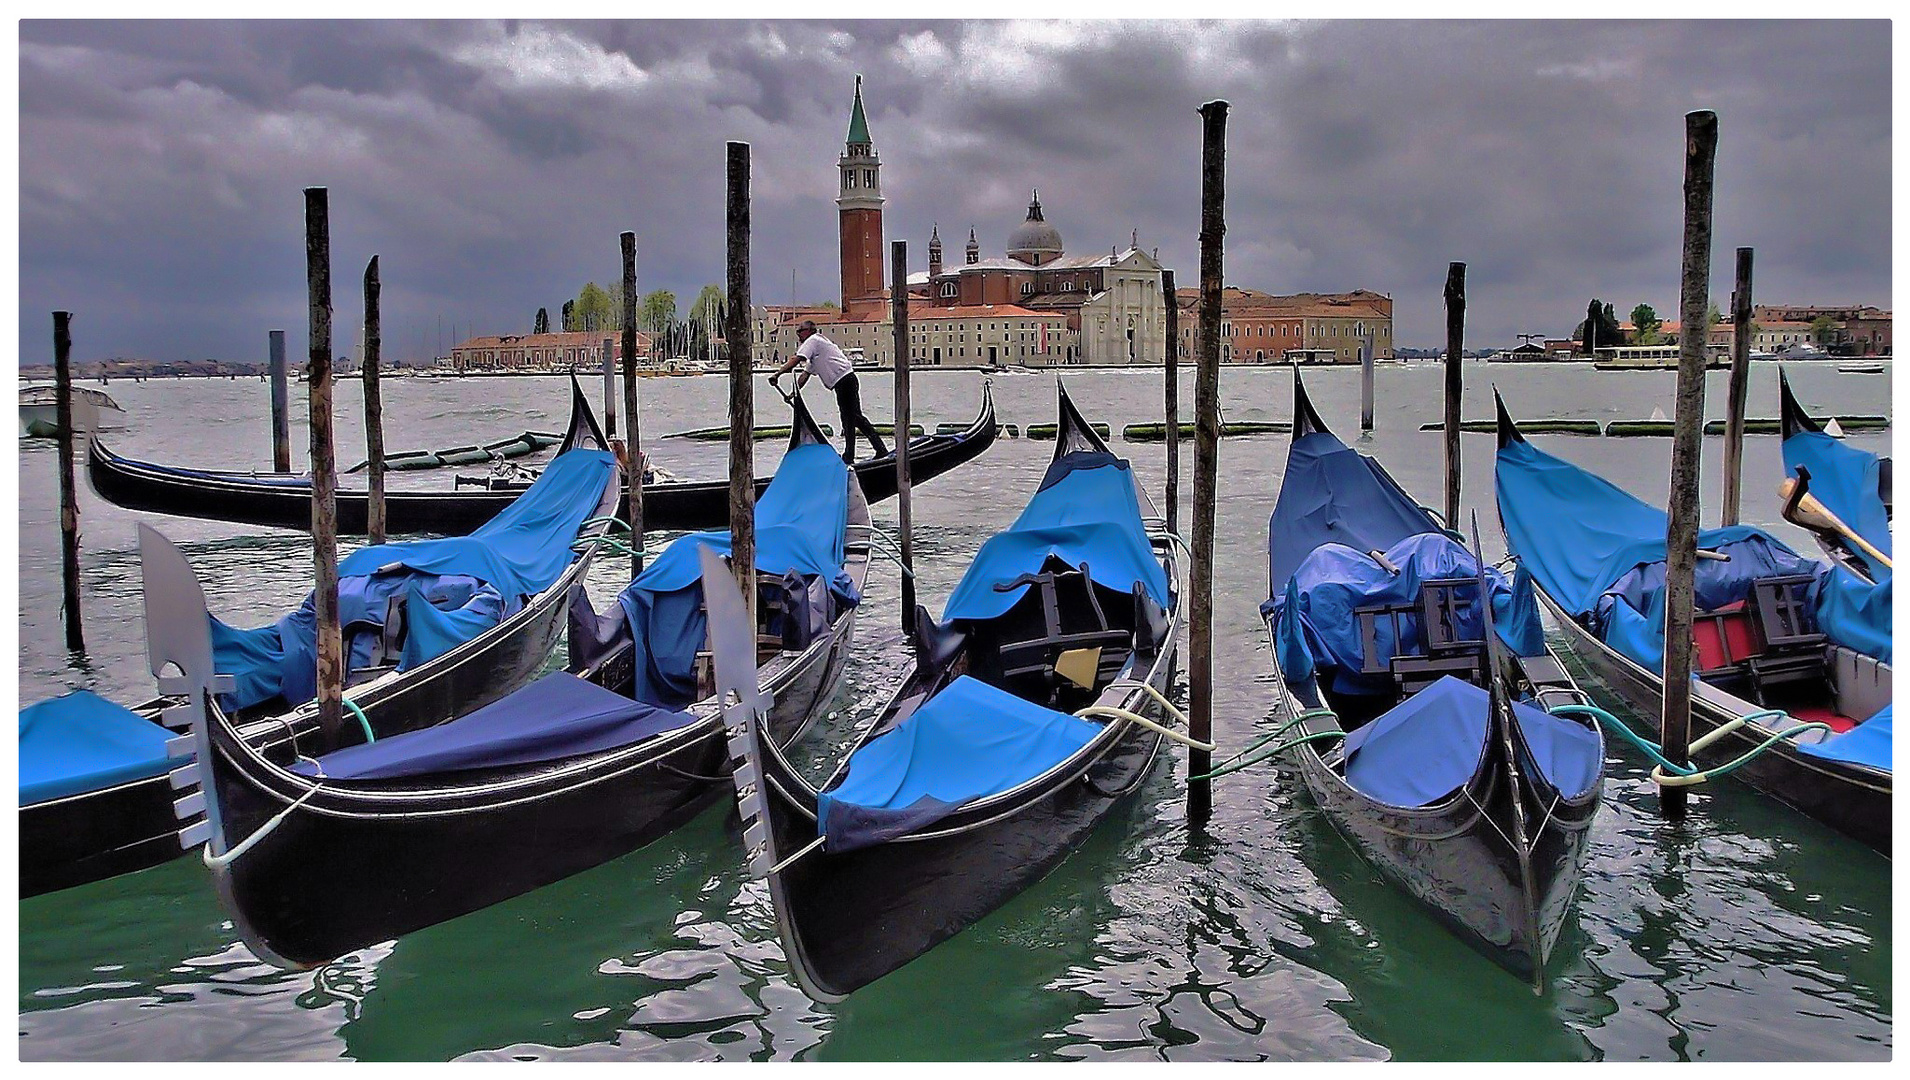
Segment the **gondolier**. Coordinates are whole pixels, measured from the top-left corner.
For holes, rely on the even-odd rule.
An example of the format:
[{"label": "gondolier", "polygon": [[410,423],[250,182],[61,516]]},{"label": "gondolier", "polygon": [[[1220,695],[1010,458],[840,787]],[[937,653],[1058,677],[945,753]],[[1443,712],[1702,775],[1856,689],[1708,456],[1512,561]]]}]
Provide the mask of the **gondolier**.
[{"label": "gondolier", "polygon": [[770,378],[772,386],[778,386],[779,377],[800,365],[806,365],[806,371],[797,379],[797,391],[812,374],[820,379],[826,389],[834,391],[838,401],[845,438],[844,461],[853,461],[857,429],[867,436],[876,458],[888,455],[887,448],[874,426],[862,412],[859,396],[859,383],[852,364],[834,342],[818,333],[813,320],[804,320],[796,330],[800,346]]}]

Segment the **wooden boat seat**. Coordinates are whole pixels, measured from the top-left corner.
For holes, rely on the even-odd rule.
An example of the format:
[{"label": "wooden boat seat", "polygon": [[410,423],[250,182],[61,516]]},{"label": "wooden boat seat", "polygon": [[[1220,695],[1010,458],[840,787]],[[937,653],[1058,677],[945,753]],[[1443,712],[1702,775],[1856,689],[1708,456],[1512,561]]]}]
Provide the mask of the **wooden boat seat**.
[{"label": "wooden boat seat", "polygon": [[1817,629],[1804,595],[1815,579],[1803,574],[1774,576],[1752,582],[1750,599],[1715,610],[1696,613],[1693,626],[1694,646],[1700,679],[1733,693],[1739,693],[1760,704],[1766,704],[1769,690],[1789,684],[1805,683],[1822,684],[1828,680],[1828,638]]},{"label": "wooden boat seat", "polygon": [[[1479,583],[1473,577],[1425,580],[1417,602],[1355,609],[1362,645],[1362,675],[1391,675],[1401,696],[1409,695],[1432,684],[1445,675],[1452,675],[1477,685],[1485,684],[1485,642],[1460,636],[1459,619],[1466,606],[1477,601],[1463,592],[1468,588],[1476,595]],[[1400,651],[1382,657],[1378,631],[1381,619],[1388,620],[1398,650],[1408,641],[1401,622],[1403,616],[1417,616],[1416,651]]]},{"label": "wooden boat seat", "polygon": [[[1003,618],[1013,616],[1034,598],[1041,620],[1030,636],[1019,636],[1015,622],[1006,622],[998,649],[1000,686],[1029,700],[1059,709],[1064,698],[1092,697],[1098,688],[1112,681],[1126,665],[1132,642],[1132,632],[1110,626],[1084,563],[1079,569],[1061,567],[1023,576],[995,587],[1002,592],[1029,585],[1028,593]],[[1093,685],[1084,685],[1083,674],[1088,674]]]}]

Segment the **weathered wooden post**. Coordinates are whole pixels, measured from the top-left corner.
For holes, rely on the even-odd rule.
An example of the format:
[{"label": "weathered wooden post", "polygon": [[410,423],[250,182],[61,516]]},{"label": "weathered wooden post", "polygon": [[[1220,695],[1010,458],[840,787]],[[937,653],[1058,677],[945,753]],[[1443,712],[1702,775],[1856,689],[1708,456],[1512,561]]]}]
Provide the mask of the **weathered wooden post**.
[{"label": "weathered wooden post", "polygon": [[1374,428],[1375,401],[1374,362],[1373,350],[1369,340],[1362,340],[1359,345],[1362,380],[1362,399],[1361,432],[1371,432]]},{"label": "weathered wooden post", "polygon": [[1448,528],[1459,529],[1461,482],[1461,408],[1463,392],[1463,351],[1466,298],[1466,263],[1450,262],[1444,292],[1447,320],[1447,350],[1444,386],[1444,429],[1446,480],[1445,520]]},{"label": "weathered wooden post", "polygon": [[344,663],[338,605],[336,489],[332,403],[332,319],[328,207],[328,190],[323,187],[305,188],[306,240],[309,316],[309,342],[307,375],[309,398],[310,466],[312,498],[312,534],[314,543],[317,689],[318,716],[322,728],[329,733],[341,729]]},{"label": "weathered wooden post", "polygon": [[382,544],[387,537],[385,488],[387,471],[382,426],[382,404],[380,382],[381,336],[379,259],[374,254],[368,263],[364,277],[364,349],[362,372],[366,426],[368,472],[367,537],[369,544]]},{"label": "weathered wooden post", "polygon": [[616,367],[612,339],[607,337],[602,340],[600,347],[606,437],[614,437],[617,430]]},{"label": "weathered wooden post", "polygon": [[730,516],[732,568],[743,591],[754,626],[757,606],[754,572],[753,366],[750,330],[750,144],[732,141],[727,144],[727,309],[724,326],[729,356],[730,408]]},{"label": "weathered wooden post", "polygon": [[898,526],[902,571],[901,575],[902,615],[905,634],[913,642],[916,634],[914,615],[916,596],[913,568],[910,436],[910,386],[911,360],[908,334],[906,241],[891,241],[891,310],[893,329],[894,367],[894,436],[896,447]]},{"label": "weathered wooden post", "polygon": [[1165,268],[1162,272],[1162,287],[1166,301],[1165,316],[1165,332],[1166,338],[1164,387],[1165,409],[1166,473],[1164,510],[1166,530],[1170,533],[1177,533],[1180,472],[1180,447],[1178,414],[1178,305],[1173,271]]},{"label": "weathered wooden post", "polygon": [[621,232],[623,314],[621,332],[621,346],[624,383],[624,410],[627,420],[627,498],[632,550],[632,579],[643,570],[643,471],[638,410],[638,379],[636,373],[636,238],[634,232]]},{"label": "weathered wooden post", "polygon": [[1742,474],[1742,456],[1745,416],[1748,394],[1749,356],[1752,334],[1752,298],[1753,248],[1739,247],[1736,253],[1736,276],[1732,302],[1733,331],[1732,356],[1724,449],[1724,476],[1721,524],[1727,526],[1739,524]]},{"label": "weathered wooden post", "polygon": [[[1708,294],[1712,237],[1713,174],[1718,133],[1716,113],[1706,110],[1687,113],[1679,359],[1667,533],[1664,689],[1661,732],[1665,758],[1678,765],[1688,765],[1693,640],[1694,582],[1699,514],[1699,478],[1704,416]],[[1661,808],[1667,819],[1681,819],[1686,809],[1686,789],[1681,786],[1661,786]]]},{"label": "weathered wooden post", "polygon": [[54,311],[53,316],[56,388],[56,416],[62,562],[62,588],[66,647],[71,652],[85,652],[79,589],[79,517],[73,459],[74,429],[72,399],[70,311]]},{"label": "weathered wooden post", "polygon": [[[1190,736],[1198,742],[1211,743],[1213,704],[1213,599],[1217,466],[1219,435],[1218,389],[1222,306],[1224,217],[1226,100],[1214,100],[1200,107],[1203,129],[1200,247],[1200,339],[1196,391],[1196,447],[1192,565],[1190,575]],[[1211,780],[1190,781],[1188,805],[1190,823],[1203,824],[1211,812]],[[1211,752],[1197,748],[1189,748],[1189,776],[1198,776],[1211,771]]]},{"label": "weathered wooden post", "polygon": [[290,473],[290,457],[288,368],[285,351],[285,330],[272,330],[268,333],[271,415],[274,468],[277,473]]}]

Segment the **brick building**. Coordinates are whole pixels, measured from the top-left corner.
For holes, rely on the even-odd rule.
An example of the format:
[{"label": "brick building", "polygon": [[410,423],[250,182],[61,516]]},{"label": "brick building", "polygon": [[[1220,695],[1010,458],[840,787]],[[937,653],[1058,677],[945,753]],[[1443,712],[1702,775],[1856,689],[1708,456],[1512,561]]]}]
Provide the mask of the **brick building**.
[{"label": "brick building", "polygon": [[[1222,293],[1222,362],[1245,364],[1283,363],[1289,351],[1302,350],[1311,361],[1330,354],[1334,363],[1359,363],[1361,349],[1370,345],[1376,358],[1393,356],[1392,319],[1393,299],[1365,289],[1343,294],[1308,294],[1279,295],[1229,286]],[[1199,353],[1199,288],[1178,288],[1180,356],[1190,359]]]},{"label": "brick building", "polygon": [[[609,340],[612,360],[621,361],[620,332],[579,331],[541,334],[475,337],[453,346],[450,357],[453,369],[460,371],[561,371],[601,366],[604,340]],[[647,358],[650,346],[648,334],[638,332],[638,349],[640,358]]]}]

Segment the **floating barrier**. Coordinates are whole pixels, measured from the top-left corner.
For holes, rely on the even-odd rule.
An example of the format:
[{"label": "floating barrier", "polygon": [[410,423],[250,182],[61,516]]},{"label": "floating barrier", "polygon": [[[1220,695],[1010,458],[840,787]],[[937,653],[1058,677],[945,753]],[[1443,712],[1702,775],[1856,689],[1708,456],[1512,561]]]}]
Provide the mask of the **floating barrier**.
[{"label": "floating barrier", "polygon": [[[1028,425],[1026,429],[1026,437],[1032,440],[1054,440],[1057,436],[1057,424],[1051,423]],[[1109,438],[1111,434],[1111,426],[1105,423],[1096,423],[1089,425],[1104,439]]]},{"label": "floating barrier", "polygon": [[[1650,419],[1613,421],[1607,424],[1604,433],[1607,437],[1668,437],[1673,434],[1674,424],[1671,420]],[[1882,416],[1865,415],[1861,416],[1840,416],[1835,418],[1843,430],[1880,430],[1890,427],[1889,418]],[[1747,418],[1744,422],[1745,434],[1773,435],[1781,433],[1780,420],[1771,418]],[[1702,430],[1706,436],[1722,436],[1726,430],[1726,421],[1721,419],[1707,421]]]},{"label": "floating barrier", "polygon": [[[1289,421],[1271,421],[1267,422],[1231,422],[1222,424],[1220,434],[1224,437],[1235,437],[1290,433],[1293,427]],[[1167,426],[1164,422],[1129,424],[1123,430],[1123,437],[1129,442],[1161,442],[1165,440]],[[1197,426],[1191,422],[1178,425],[1181,438],[1192,440],[1195,436]]]},{"label": "floating barrier", "polygon": [[[1519,422],[1519,431],[1529,434],[1565,434],[1595,436],[1601,434],[1598,421],[1587,419],[1553,418]],[[1497,429],[1497,420],[1462,420],[1460,426],[1461,432],[1474,433],[1495,433]],[[1421,424],[1420,431],[1445,431],[1443,422]]]}]

